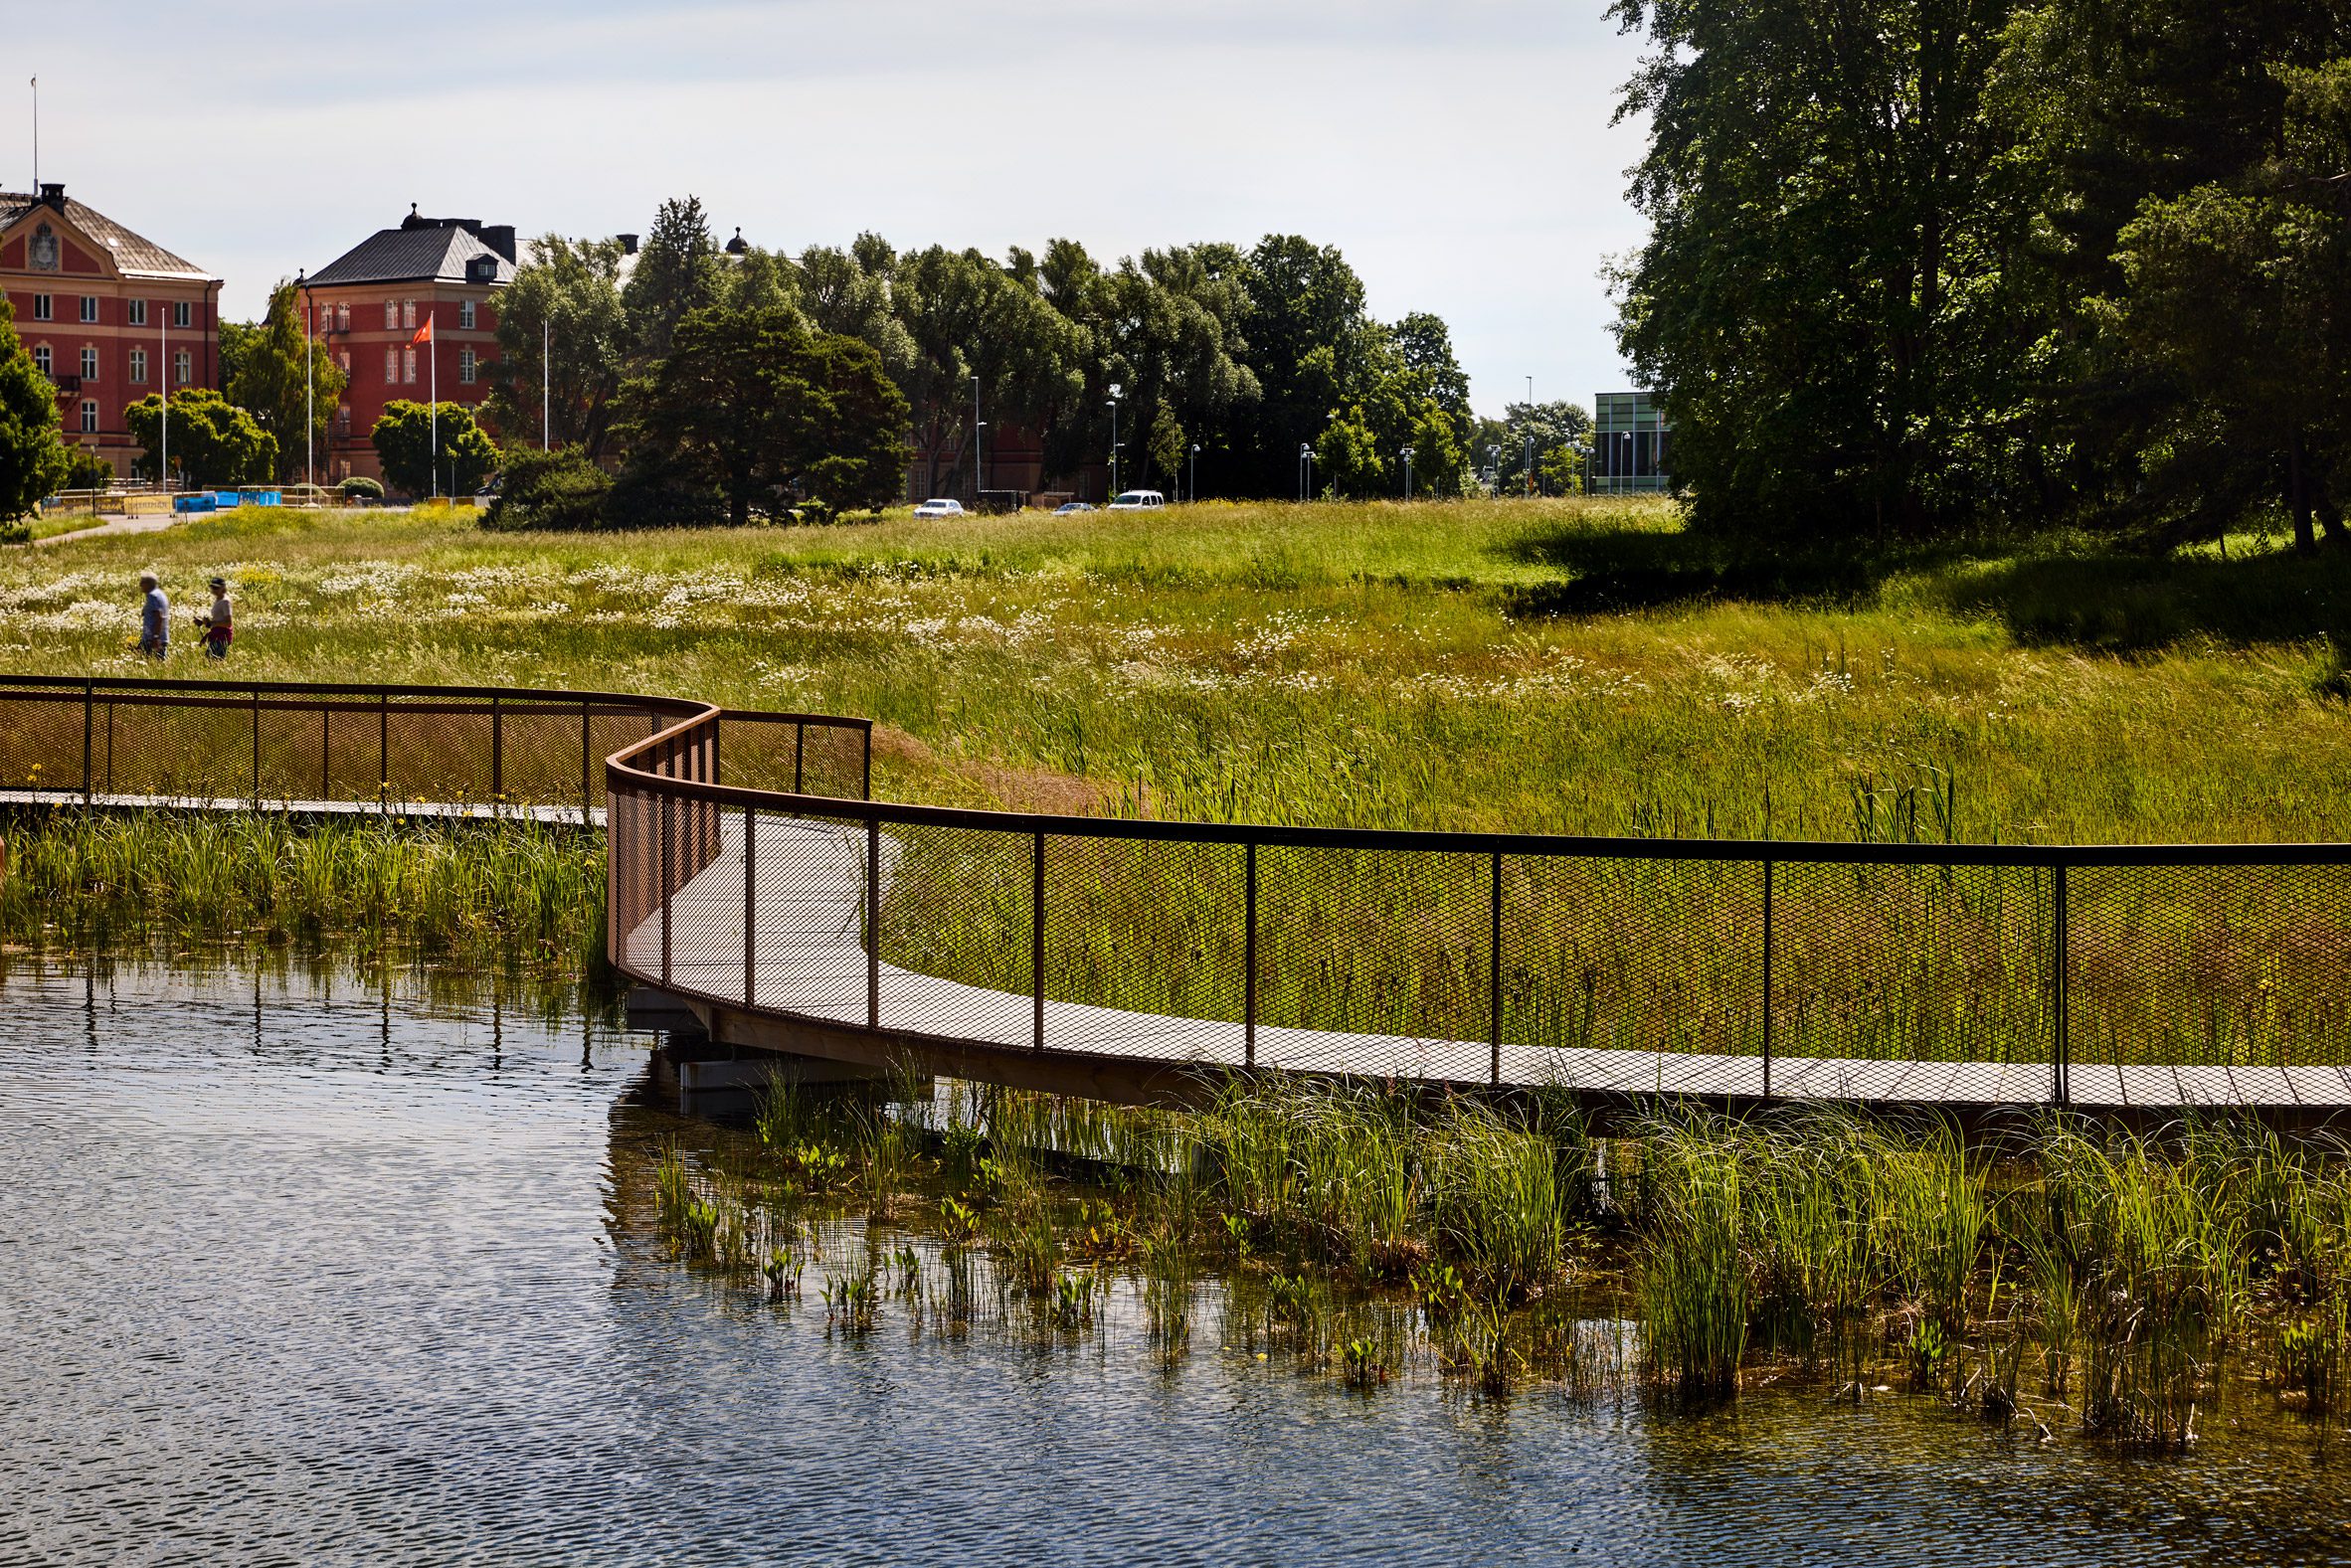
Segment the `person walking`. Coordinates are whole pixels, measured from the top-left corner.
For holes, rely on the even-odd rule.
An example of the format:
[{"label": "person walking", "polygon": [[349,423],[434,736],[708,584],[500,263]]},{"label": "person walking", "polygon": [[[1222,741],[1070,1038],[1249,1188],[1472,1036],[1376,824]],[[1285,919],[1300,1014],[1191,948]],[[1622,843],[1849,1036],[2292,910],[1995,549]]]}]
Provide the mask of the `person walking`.
[{"label": "person walking", "polygon": [[141,573],[139,584],[144,596],[138,649],[144,655],[159,660],[168,656],[170,645],[169,623],[170,606],[153,572]]},{"label": "person walking", "polygon": [[217,576],[209,580],[209,587],[214,597],[210,611],[195,616],[195,624],[202,636],[207,656],[214,659],[226,659],[233,638],[232,610],[225,579]]}]

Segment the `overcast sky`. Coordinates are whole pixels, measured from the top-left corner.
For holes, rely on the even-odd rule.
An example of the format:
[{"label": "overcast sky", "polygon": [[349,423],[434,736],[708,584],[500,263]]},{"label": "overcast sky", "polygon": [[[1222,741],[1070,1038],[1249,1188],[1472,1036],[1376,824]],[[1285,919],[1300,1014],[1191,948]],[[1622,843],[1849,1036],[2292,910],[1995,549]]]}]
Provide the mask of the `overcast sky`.
[{"label": "overcast sky", "polygon": [[1609,121],[1636,50],[1588,0],[1166,0],[1151,6],[1060,0],[778,0],[738,4],[523,0],[301,8],[253,0],[79,0],[72,6],[20,7],[7,26],[14,81],[0,87],[0,183],[21,188],[33,177],[29,75],[41,77],[41,175],[224,278],[230,315],[256,316],[272,280],[323,263],[410,209],[582,236],[644,230],[662,197],[699,194],[719,233],[790,251],[875,229],[901,248],[976,245],[991,254],[1067,235],[1106,261],[1149,246],[1296,231],[1346,252],[1380,317],[1431,309],[1449,321],[1481,413],[1535,391],[1543,400],[1625,386],[1599,267],[1644,232],[1622,197],[1640,130]]}]

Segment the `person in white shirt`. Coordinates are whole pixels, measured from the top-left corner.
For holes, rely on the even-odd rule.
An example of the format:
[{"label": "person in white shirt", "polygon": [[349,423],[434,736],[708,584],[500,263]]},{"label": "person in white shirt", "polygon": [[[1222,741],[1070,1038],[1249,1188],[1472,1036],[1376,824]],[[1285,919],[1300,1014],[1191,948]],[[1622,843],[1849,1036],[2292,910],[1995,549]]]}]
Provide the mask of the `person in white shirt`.
[{"label": "person in white shirt", "polygon": [[215,576],[208,584],[215,598],[210,610],[195,617],[195,623],[203,638],[207,655],[215,659],[226,659],[233,636],[232,610],[225,579]]}]

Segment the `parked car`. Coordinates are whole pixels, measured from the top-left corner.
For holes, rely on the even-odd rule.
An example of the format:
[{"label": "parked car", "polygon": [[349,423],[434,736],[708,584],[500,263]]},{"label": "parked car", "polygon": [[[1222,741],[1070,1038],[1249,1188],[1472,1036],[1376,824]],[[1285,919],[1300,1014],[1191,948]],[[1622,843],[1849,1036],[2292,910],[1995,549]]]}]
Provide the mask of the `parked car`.
[{"label": "parked car", "polygon": [[917,518],[959,517],[969,515],[959,501],[951,498],[933,498],[923,502],[914,509],[913,515]]},{"label": "parked car", "polygon": [[1064,503],[1055,508],[1053,515],[1070,515],[1094,512],[1097,508],[1091,503],[1075,500]]},{"label": "parked car", "polygon": [[1161,508],[1166,505],[1164,494],[1155,490],[1133,490],[1120,493],[1109,504],[1108,510],[1136,510]]}]

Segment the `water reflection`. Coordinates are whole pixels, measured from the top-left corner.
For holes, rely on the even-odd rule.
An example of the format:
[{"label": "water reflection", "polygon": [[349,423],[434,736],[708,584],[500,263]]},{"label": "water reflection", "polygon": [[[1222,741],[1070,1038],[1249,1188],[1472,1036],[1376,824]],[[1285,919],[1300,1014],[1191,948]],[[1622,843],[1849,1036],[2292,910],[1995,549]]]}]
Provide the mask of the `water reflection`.
[{"label": "water reflection", "polygon": [[1730,1413],[1692,1419],[1540,1389],[1497,1404],[1414,1379],[1366,1399],[1221,1344],[1205,1309],[1187,1362],[1163,1376],[1127,1297],[1090,1335],[1044,1347],[1012,1335],[916,1332],[900,1303],[862,1339],[826,1334],[821,1303],[782,1307],[672,1267],[651,1238],[650,1162],[664,1137],[707,1138],[645,1095],[644,1043],[546,995],[496,994],[451,973],[373,974],[291,963],[228,970],[17,961],[0,976],[0,1336],[11,1396],[0,1404],[0,1560],[316,1561],[851,1559],[1613,1561],[2261,1561],[2351,1556],[2335,1516],[2343,1472],[2308,1429],[2259,1417],[2250,1397],[2186,1460],[2129,1462],[2072,1440],[2038,1450],[1906,1398],[1837,1409],[1812,1394],[1760,1394]]}]

